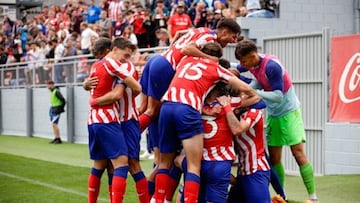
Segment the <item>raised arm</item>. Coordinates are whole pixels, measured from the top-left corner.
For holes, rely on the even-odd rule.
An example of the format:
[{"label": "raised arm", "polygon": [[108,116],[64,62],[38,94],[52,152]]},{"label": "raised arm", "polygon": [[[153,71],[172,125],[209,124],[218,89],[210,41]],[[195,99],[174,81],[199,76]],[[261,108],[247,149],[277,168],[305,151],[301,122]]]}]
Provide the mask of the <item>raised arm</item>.
[{"label": "raised arm", "polygon": [[242,120],[238,120],[238,119],[235,115],[232,110],[231,104],[231,100],[230,96],[223,96],[216,98],[223,107],[226,113],[226,118],[229,126],[234,136],[240,136],[242,132],[244,132],[248,130],[250,126],[246,121]]}]

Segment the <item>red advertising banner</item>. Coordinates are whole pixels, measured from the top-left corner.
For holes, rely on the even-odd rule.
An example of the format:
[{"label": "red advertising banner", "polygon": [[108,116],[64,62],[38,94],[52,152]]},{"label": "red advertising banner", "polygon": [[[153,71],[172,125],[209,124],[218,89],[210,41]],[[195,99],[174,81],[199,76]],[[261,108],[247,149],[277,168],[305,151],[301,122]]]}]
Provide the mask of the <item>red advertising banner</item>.
[{"label": "red advertising banner", "polygon": [[360,122],[360,35],[351,35],[332,38],[331,51],[331,66],[330,87],[331,88],[330,95],[330,122]]}]

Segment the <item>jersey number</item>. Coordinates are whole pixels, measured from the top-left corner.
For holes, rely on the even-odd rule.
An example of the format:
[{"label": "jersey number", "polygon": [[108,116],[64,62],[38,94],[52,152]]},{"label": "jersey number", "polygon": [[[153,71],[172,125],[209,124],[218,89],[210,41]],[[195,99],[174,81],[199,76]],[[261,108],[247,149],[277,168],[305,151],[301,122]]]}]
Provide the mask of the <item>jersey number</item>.
[{"label": "jersey number", "polygon": [[188,63],[186,64],[185,64],[178,77],[180,78],[184,78],[190,80],[197,80],[201,78],[202,76],[202,69],[205,70],[207,69],[207,66],[203,64],[199,63],[194,64],[192,63]]}]

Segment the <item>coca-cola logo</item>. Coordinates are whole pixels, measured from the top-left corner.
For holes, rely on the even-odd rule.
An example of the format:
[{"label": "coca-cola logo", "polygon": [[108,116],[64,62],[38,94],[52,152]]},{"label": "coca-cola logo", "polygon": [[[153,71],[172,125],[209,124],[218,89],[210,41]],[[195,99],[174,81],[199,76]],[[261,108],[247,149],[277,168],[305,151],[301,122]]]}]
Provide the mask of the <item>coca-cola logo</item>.
[{"label": "coca-cola logo", "polygon": [[360,100],[360,53],[355,53],[349,60],[345,66],[344,70],[341,76],[339,84],[339,95],[341,100],[345,103],[349,103],[354,102],[358,100]]}]

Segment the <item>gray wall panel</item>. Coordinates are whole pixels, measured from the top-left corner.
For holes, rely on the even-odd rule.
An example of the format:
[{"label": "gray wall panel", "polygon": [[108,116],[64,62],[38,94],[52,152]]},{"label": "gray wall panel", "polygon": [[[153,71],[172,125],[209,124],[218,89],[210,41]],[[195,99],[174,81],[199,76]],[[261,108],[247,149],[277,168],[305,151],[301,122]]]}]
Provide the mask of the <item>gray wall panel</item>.
[{"label": "gray wall panel", "polygon": [[26,136],[26,117],[27,119],[26,110],[26,89],[2,89],[2,102],[3,107],[1,108],[2,116],[2,120],[3,134],[13,135]]}]

